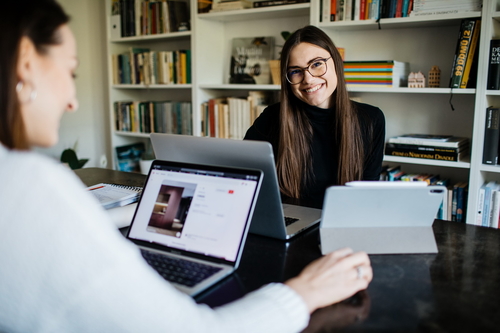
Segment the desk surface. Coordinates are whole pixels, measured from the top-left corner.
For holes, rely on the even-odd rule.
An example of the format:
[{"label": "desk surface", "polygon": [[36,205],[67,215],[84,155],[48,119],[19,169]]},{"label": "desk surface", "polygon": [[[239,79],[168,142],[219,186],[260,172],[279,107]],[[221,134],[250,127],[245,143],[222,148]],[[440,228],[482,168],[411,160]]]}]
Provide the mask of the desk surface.
[{"label": "desk surface", "polygon": [[[316,311],[312,316],[309,327],[303,332],[487,332],[500,331],[500,235],[500,230],[473,226],[447,221],[435,220],[433,227],[439,250],[439,254],[399,255],[370,255],[375,277],[367,290],[344,302]],[[247,240],[239,269],[234,274],[196,298],[198,302],[216,306],[232,301],[270,282],[281,282],[298,274],[304,266],[321,255],[318,245],[318,226],[286,242],[251,234]],[[114,182],[127,185],[141,186],[146,176],[95,168],[76,170],[77,175],[89,186],[99,182]]]}]

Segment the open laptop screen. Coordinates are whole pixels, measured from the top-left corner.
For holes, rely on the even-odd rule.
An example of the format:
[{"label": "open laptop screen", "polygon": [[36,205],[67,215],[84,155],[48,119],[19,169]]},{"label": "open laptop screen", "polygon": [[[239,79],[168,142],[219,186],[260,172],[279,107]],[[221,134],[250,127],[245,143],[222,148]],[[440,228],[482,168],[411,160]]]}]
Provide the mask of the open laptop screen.
[{"label": "open laptop screen", "polygon": [[250,222],[249,216],[259,183],[260,171],[209,166],[192,165],[172,162],[155,161],[152,166],[128,234],[128,239],[161,245],[182,253],[193,253],[218,259],[225,262],[236,262],[241,242],[244,241],[245,232]]}]

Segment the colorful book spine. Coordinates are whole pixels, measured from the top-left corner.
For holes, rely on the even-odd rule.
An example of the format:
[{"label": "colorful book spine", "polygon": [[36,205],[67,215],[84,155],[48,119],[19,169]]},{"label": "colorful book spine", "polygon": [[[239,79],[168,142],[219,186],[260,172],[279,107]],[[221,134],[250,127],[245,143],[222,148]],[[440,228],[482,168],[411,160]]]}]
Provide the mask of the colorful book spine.
[{"label": "colorful book spine", "polygon": [[441,152],[431,151],[419,150],[415,148],[401,148],[391,147],[390,145],[386,145],[385,151],[385,155],[388,155],[401,157],[416,158],[436,160],[447,161],[452,161],[456,162],[461,160],[468,155],[468,151],[455,153],[451,152]]},{"label": "colorful book spine", "polygon": [[460,88],[467,88],[471,72],[472,66],[478,66],[473,62],[476,58],[475,56],[478,45],[479,36],[480,32],[481,20],[476,20],[474,27],[471,41],[470,46],[465,65],[462,78],[460,84]]},{"label": "colorful book spine", "polygon": [[461,27],[459,31],[459,36],[457,40],[457,44],[451,72],[450,83],[450,88],[460,88],[460,84],[463,76],[466,63],[469,52],[476,20],[470,19],[464,19],[461,23]]}]

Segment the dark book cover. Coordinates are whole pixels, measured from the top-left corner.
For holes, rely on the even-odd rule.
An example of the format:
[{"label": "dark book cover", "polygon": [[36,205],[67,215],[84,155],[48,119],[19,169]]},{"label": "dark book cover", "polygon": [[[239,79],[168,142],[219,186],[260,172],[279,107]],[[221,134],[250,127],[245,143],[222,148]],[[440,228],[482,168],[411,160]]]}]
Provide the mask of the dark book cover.
[{"label": "dark book cover", "polygon": [[457,41],[455,54],[452,67],[449,88],[459,88],[463,76],[467,58],[469,52],[473,34],[474,26],[475,28],[476,21],[472,19],[466,19],[462,20]]},{"label": "dark book cover", "polygon": [[468,144],[458,147],[447,147],[433,146],[417,145],[405,144],[391,143],[387,143],[386,148],[394,149],[409,150],[423,152],[449,153],[456,154],[467,151],[470,148]]},{"label": "dark book cover", "polygon": [[468,151],[464,151],[459,153],[447,152],[424,151],[416,149],[412,149],[396,148],[386,145],[385,150],[385,155],[401,157],[416,158],[437,160],[446,161],[458,161],[464,157],[468,155]]},{"label": "dark book cover", "polygon": [[487,89],[492,90],[500,90],[500,39],[493,39],[490,43],[489,63],[488,70]]},{"label": "dark book cover", "polygon": [[169,17],[170,23],[170,32],[190,31],[190,17],[187,2],[180,0],[167,0],[168,4]]},{"label": "dark book cover", "polygon": [[496,165],[498,161],[499,135],[500,137],[500,109],[498,108],[489,107],[486,111],[485,132],[484,136],[483,159],[483,164]]}]

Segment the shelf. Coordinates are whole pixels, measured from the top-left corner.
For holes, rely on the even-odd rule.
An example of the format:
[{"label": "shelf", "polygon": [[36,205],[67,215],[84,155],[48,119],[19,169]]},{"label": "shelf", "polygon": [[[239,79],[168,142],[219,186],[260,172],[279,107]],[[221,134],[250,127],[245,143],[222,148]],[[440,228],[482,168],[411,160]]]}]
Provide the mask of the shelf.
[{"label": "shelf", "polygon": [[126,84],[114,84],[111,88],[118,89],[143,89],[141,90],[148,89],[190,89],[192,88],[192,84],[162,84],[148,85]]},{"label": "shelf", "polygon": [[450,94],[452,93],[457,95],[460,94],[467,94],[474,95],[477,91],[474,89],[462,89],[440,88],[413,88],[401,87],[397,88],[365,87],[351,87],[347,84],[348,92],[362,92],[385,93],[403,93],[426,94]]},{"label": "shelf", "polygon": [[[422,27],[429,27],[453,25],[459,24],[460,21],[465,18],[481,17],[481,12],[464,12],[464,13],[437,15],[422,16],[416,17],[394,18],[380,19],[380,29],[394,29]],[[374,20],[362,20],[358,21],[343,21],[319,23],[318,27],[336,30],[347,30],[351,31],[358,30],[370,30],[379,29],[379,24]]]},{"label": "shelf", "polygon": [[467,169],[470,168],[470,162],[452,162],[433,160],[414,158],[400,157],[394,156],[384,155],[384,162],[406,163],[409,164],[427,165],[444,167],[461,168]]},{"label": "shelf", "polygon": [[133,137],[145,138],[149,138],[150,137],[150,133],[140,133],[134,132],[118,131],[114,131],[114,134],[122,136]]},{"label": "shelf", "polygon": [[123,37],[118,39],[114,39],[110,40],[110,42],[115,43],[120,43],[135,42],[133,43],[144,41],[144,42],[158,40],[170,39],[174,39],[190,37],[191,35],[191,31],[185,31],[183,32],[176,32],[160,34],[148,35],[135,36],[127,37]]},{"label": "shelf", "polygon": [[490,172],[495,173],[500,173],[500,165],[489,165],[481,164],[480,169],[482,171]]},{"label": "shelf", "polygon": [[500,96],[500,90],[487,90],[486,93],[486,95],[496,96]]},{"label": "shelf", "polygon": [[265,85],[247,84],[202,84],[198,87],[202,89],[217,90],[252,90],[250,91],[259,90],[266,90],[277,91],[281,90],[281,86],[279,85],[275,85],[269,84]]},{"label": "shelf", "polygon": [[310,3],[299,3],[299,4],[276,6],[261,8],[256,8],[237,10],[219,12],[198,14],[198,18],[200,19],[225,22],[253,20],[282,18],[286,17],[303,16],[309,15]]}]

